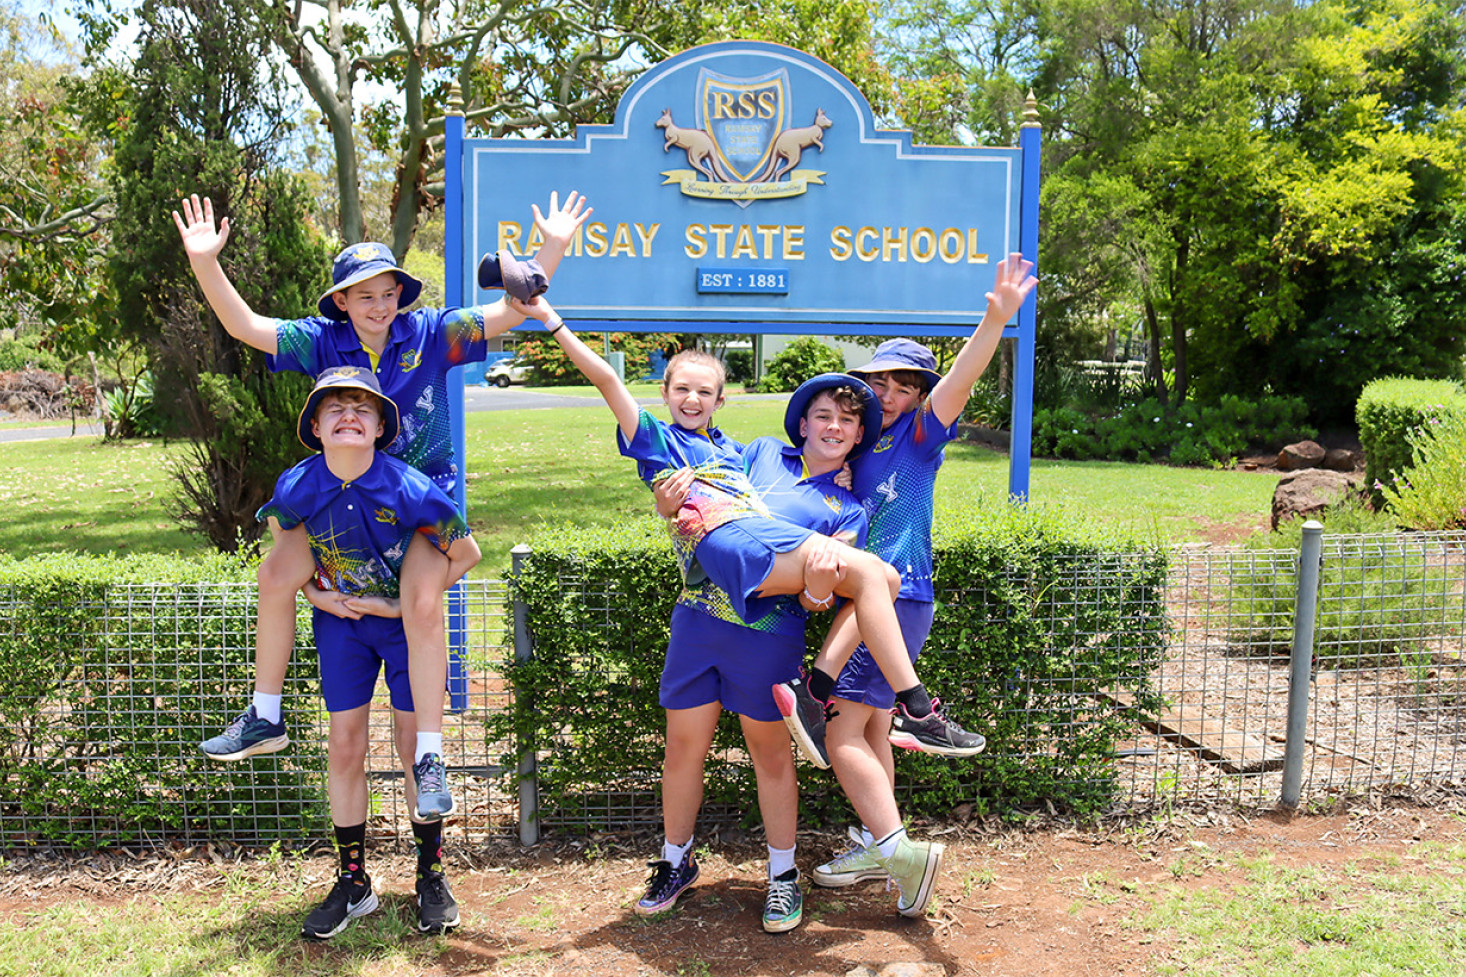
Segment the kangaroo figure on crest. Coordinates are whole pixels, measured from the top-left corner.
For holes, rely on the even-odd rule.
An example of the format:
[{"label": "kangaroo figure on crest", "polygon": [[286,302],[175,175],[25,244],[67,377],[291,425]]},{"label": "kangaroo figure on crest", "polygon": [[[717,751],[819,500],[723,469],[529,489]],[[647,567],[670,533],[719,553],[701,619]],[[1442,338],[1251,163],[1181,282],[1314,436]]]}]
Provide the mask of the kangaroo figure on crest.
[{"label": "kangaroo figure on crest", "polygon": [[678,127],[673,122],[670,108],[666,108],[654,125],[665,130],[664,152],[669,152],[674,146],[686,151],[688,162],[695,170],[714,182],[731,182],[720,170],[714,142],[705,130]]},{"label": "kangaroo figure on crest", "polygon": [[813,146],[823,152],[823,132],[833,124],[821,108],[817,108],[814,124],[806,127],[787,129],[779,133],[774,142],[769,162],[752,182],[775,182],[798,166],[803,150]]}]

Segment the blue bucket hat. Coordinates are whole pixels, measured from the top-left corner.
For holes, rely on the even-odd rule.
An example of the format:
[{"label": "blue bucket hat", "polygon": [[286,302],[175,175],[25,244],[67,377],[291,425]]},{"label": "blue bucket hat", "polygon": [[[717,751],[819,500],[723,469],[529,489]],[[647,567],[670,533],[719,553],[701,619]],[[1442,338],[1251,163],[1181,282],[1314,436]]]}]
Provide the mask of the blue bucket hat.
[{"label": "blue bucket hat", "polygon": [[321,401],[328,393],[345,389],[360,389],[375,395],[382,404],[382,434],[376,438],[375,447],[383,450],[396,439],[400,423],[398,406],[384,394],[374,374],[369,370],[354,366],[340,366],[327,369],[320,374],[300,414],[297,432],[300,441],[313,451],[323,451],[323,445],[312,429],[312,421]]},{"label": "blue bucket hat", "polygon": [[922,373],[929,379],[928,390],[940,380],[942,375],[936,370],[935,356],[926,346],[905,338],[894,338],[881,343],[876,349],[871,362],[859,368],[851,369],[850,373],[859,376],[872,373],[904,370]]},{"label": "blue bucket hat", "polygon": [[820,393],[838,387],[850,387],[863,399],[862,438],[848,453],[847,459],[854,459],[879,438],[882,428],[883,413],[879,399],[874,392],[863,380],[846,373],[824,373],[803,382],[790,397],[786,410],[784,425],[789,440],[795,447],[802,448],[805,440],[799,431],[799,421],[804,418],[810,402]]},{"label": "blue bucket hat", "polygon": [[509,252],[503,250],[493,253],[485,254],[478,265],[477,278],[480,288],[502,288],[511,296],[522,301],[527,301],[545,292],[548,287],[548,279],[540,263],[534,259],[519,259]]},{"label": "blue bucket hat", "polygon": [[383,273],[393,272],[402,286],[398,301],[398,308],[411,305],[422,292],[422,282],[397,265],[395,257],[387,245],[376,242],[366,242],[348,246],[339,253],[333,263],[333,286],[321,296],[317,306],[321,315],[337,321],[347,321],[348,315],[335,304],[331,296],[354,285]]}]

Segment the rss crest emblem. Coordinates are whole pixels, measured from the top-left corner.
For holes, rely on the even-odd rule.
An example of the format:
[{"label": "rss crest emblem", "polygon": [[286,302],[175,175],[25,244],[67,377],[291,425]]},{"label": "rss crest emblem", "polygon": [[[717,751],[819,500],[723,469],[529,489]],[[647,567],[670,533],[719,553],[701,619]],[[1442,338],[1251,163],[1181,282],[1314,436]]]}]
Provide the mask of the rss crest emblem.
[{"label": "rss crest emblem", "polygon": [[784,68],[756,78],[733,78],[702,68],[697,81],[693,128],[684,128],[675,124],[671,108],[665,109],[654,125],[663,131],[665,152],[682,151],[690,168],[663,171],[664,185],[676,184],[682,194],[703,199],[730,200],[745,208],[755,200],[800,196],[812,185],[823,185],[825,171],[800,167],[806,152],[824,152],[823,135],[833,124],[822,108],[816,109],[812,125],[789,127],[789,81]]}]

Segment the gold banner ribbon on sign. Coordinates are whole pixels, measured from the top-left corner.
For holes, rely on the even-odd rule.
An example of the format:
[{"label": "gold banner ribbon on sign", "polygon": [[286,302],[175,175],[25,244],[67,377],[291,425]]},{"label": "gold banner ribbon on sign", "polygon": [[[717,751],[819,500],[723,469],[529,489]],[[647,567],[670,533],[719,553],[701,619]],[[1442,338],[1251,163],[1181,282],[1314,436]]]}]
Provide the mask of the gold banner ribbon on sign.
[{"label": "gold banner ribbon on sign", "polygon": [[787,181],[763,183],[716,183],[698,179],[699,173],[691,169],[662,171],[665,178],[663,185],[678,184],[681,194],[700,199],[725,200],[751,200],[785,198],[804,194],[810,185],[823,185],[822,176],[827,172],[808,169],[798,169],[791,171]]}]

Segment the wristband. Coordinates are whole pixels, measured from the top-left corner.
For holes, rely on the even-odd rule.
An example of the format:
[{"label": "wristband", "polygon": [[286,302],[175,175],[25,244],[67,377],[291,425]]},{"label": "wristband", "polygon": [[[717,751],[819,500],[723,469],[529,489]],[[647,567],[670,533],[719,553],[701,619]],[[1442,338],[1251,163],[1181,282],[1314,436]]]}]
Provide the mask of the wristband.
[{"label": "wristband", "polygon": [[835,596],[833,592],[823,599],[817,599],[812,596],[806,586],[803,591],[803,595],[809,602],[817,607],[823,608],[831,604]]},{"label": "wristband", "polygon": [[547,329],[548,335],[553,336],[558,331],[565,326],[564,319],[556,317],[553,327],[548,327]]}]

